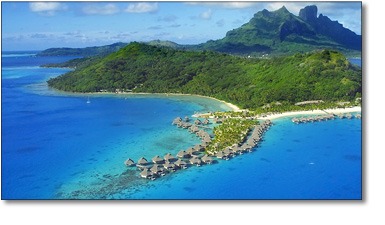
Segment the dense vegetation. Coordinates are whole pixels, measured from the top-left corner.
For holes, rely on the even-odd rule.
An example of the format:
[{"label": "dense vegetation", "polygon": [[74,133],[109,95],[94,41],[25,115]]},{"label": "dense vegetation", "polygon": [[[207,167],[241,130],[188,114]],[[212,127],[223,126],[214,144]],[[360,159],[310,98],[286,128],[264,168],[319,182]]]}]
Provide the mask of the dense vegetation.
[{"label": "dense vegetation", "polygon": [[132,43],[121,50],[106,57],[95,60],[89,65],[79,67],[73,71],[48,81],[49,86],[65,91],[82,92],[116,91],[116,89],[135,92],[168,93],[183,93],[198,94],[215,97],[238,105],[244,108],[256,108],[268,103],[278,101],[284,104],[317,99],[321,99],[325,101],[346,100],[352,100],[361,95],[361,69],[349,63],[343,55],[335,51],[325,50],[309,53],[269,59],[261,59],[243,58],[209,51],[197,52],[176,50],[164,47],[157,47],[139,43]]},{"label": "dense vegetation", "polygon": [[254,125],[257,125],[257,121],[253,120],[247,120],[234,118],[230,118],[225,120],[221,125],[214,127],[213,133],[215,137],[212,141],[207,147],[206,151],[212,154],[224,149],[224,148],[233,146],[243,142]]},{"label": "dense vegetation", "polygon": [[52,68],[72,68],[77,69],[75,68],[80,68],[92,65],[95,62],[102,59],[103,56],[93,56],[91,57],[78,58],[74,59],[64,62],[60,63],[52,63],[41,65],[41,67]]},{"label": "dense vegetation", "polygon": [[37,56],[88,56],[103,55],[107,55],[113,52],[115,52],[127,45],[127,43],[123,43],[120,42],[109,45],[80,48],[53,48],[47,49],[37,54]]}]

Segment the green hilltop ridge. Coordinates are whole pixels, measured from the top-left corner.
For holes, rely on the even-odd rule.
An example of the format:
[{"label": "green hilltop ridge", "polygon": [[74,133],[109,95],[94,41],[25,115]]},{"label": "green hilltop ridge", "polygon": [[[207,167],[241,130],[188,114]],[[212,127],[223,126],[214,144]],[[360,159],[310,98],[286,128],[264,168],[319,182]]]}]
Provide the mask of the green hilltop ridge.
[{"label": "green hilltop ridge", "polygon": [[200,45],[190,47],[193,49],[202,49],[240,55],[246,55],[259,56],[268,54],[273,55],[287,55],[297,53],[302,53],[318,49],[325,49],[325,48],[337,50],[350,55],[360,55],[361,49],[361,35],[358,35],[348,29],[343,27],[338,21],[331,21],[328,17],[321,14],[317,17],[317,8],[314,4],[313,6],[308,6],[300,10],[299,16],[296,16],[289,12],[284,6],[280,9],[271,12],[265,9],[255,14],[253,18],[247,23],[238,28],[228,31],[224,38],[217,40],[211,40]]},{"label": "green hilltop ridge", "polygon": [[289,56],[275,57],[271,59],[262,59],[238,57],[209,51],[200,52],[176,50],[172,48],[153,46],[141,43],[133,42],[120,50],[105,57],[96,59],[94,61],[58,77],[48,80],[49,86],[63,91],[80,92],[95,92],[108,91],[113,92],[117,90],[134,92],[199,94],[213,97],[230,102],[245,108],[256,108],[275,101],[291,103],[308,100],[321,99],[325,101],[352,100],[361,95],[361,68],[353,65],[339,52],[332,50],[323,50]]},{"label": "green hilltop ridge", "polygon": [[126,43],[119,42],[110,45],[81,48],[50,48],[38,53],[37,56],[82,56],[86,57],[88,56],[103,55],[107,55],[113,52],[115,52],[128,44]]}]

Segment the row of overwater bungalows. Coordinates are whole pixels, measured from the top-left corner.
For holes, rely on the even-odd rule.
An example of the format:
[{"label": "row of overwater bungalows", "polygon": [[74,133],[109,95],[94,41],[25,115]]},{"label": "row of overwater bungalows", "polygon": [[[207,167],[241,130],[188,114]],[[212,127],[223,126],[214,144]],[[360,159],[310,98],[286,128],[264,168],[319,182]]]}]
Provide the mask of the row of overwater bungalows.
[{"label": "row of overwater bungalows", "polygon": [[214,154],[216,158],[227,160],[237,155],[241,155],[246,152],[251,152],[254,147],[256,147],[259,142],[262,141],[262,136],[265,131],[268,130],[272,123],[270,120],[266,120],[260,124],[255,126],[252,132],[246,140],[238,145],[234,144],[233,146],[227,147],[224,149]]}]

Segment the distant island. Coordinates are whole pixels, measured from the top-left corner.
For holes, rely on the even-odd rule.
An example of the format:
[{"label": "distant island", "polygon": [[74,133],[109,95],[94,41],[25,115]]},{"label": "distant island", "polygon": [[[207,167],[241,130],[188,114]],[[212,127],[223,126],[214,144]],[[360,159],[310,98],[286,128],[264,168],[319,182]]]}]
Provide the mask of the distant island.
[{"label": "distant island", "polygon": [[81,56],[86,57],[100,55],[107,55],[109,54],[117,51],[123,47],[127,45],[127,43],[118,42],[110,45],[102,46],[98,46],[82,48],[50,48],[45,50],[38,53],[37,56]]}]

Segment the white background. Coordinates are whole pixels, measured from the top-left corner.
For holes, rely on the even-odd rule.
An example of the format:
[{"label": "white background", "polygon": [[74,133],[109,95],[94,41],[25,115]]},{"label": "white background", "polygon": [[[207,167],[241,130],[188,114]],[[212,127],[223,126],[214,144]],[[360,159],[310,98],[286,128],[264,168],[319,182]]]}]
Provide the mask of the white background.
[{"label": "white background", "polygon": [[363,111],[363,201],[0,201],[0,218],[1,224],[121,224],[164,224],[239,224],[243,223],[264,225],[271,224],[315,224],[385,224],[384,192],[385,168],[384,143],[385,137],[383,133],[385,114],[381,111],[384,107],[384,69],[385,63],[383,58],[385,42],[384,28],[385,14],[384,1],[363,0],[362,34],[364,42],[363,49],[364,106]]}]

